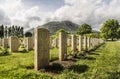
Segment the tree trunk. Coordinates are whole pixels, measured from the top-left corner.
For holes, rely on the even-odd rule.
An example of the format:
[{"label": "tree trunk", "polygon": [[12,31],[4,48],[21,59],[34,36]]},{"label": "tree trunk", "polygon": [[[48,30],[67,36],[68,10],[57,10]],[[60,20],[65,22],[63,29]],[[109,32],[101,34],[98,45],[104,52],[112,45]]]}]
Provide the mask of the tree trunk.
[{"label": "tree trunk", "polygon": [[111,37],[111,41],[114,41],[113,37],[112,39]]}]

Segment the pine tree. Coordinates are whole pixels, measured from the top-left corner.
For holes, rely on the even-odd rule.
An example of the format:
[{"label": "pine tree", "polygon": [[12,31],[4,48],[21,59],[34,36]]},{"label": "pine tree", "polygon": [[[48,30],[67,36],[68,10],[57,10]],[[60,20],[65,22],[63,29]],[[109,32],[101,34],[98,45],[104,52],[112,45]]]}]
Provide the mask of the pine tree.
[{"label": "pine tree", "polygon": [[8,33],[7,26],[5,26],[4,31],[4,37],[6,37],[7,39],[8,34],[7,36]]},{"label": "pine tree", "polygon": [[10,26],[8,29],[8,36],[9,38],[12,34],[11,31],[12,33],[11,28]]},{"label": "pine tree", "polygon": [[4,36],[4,25],[1,25],[0,28],[0,37],[3,38]]},{"label": "pine tree", "polygon": [[20,37],[23,37],[24,35],[24,30],[23,32],[24,28],[22,27],[21,26],[20,33]]}]

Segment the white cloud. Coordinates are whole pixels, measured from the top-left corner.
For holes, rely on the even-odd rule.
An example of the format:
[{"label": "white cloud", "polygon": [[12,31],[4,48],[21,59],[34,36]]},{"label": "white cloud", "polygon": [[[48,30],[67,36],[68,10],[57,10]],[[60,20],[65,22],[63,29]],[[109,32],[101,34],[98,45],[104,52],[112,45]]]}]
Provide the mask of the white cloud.
[{"label": "white cloud", "polygon": [[119,3],[120,5],[120,0],[111,0],[110,3],[106,2],[104,1],[106,0],[65,0],[65,5],[59,9],[54,13],[54,15],[53,19],[58,20],[70,20],[76,23],[80,24],[84,23],[88,23],[88,24],[92,25],[93,29],[97,29],[98,30],[101,26],[104,21],[108,19],[113,19],[111,18],[118,19],[120,22],[120,8]]},{"label": "white cloud", "polygon": [[[0,24],[4,23],[4,25],[7,21],[8,19],[10,23],[8,24],[11,25],[15,25],[24,26],[24,27],[26,30],[31,28],[36,27],[39,25],[41,25],[45,23],[46,21],[46,20],[51,13],[52,12],[46,12],[41,8],[38,6],[29,7],[22,2],[22,0],[5,0],[3,4],[1,5],[0,6],[0,7],[3,11],[4,13],[0,13],[0,17],[1,16],[5,18],[5,21],[1,21]],[[2,15],[5,13],[6,15]],[[8,17],[5,17],[6,16]]]}]

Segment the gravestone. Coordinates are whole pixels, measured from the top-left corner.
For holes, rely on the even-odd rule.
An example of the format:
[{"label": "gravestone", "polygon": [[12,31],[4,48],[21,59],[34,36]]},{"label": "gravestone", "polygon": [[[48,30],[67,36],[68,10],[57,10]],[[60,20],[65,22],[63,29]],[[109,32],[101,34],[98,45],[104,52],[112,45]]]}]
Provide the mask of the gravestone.
[{"label": "gravestone", "polygon": [[71,46],[71,39],[69,38],[67,38],[67,46]]},{"label": "gravestone", "polygon": [[73,55],[76,51],[77,45],[76,35],[72,35],[71,38],[72,42],[71,40],[72,53]]},{"label": "gravestone", "polygon": [[66,59],[67,53],[67,36],[66,32],[60,32],[59,35],[59,61],[62,61]]},{"label": "gravestone", "polygon": [[50,40],[49,42],[50,37],[49,32],[47,29],[41,28],[37,28],[33,31],[36,31],[34,32],[35,36],[34,43],[35,44],[34,55],[34,69],[37,70],[38,70],[45,67],[49,65],[49,44]]},{"label": "gravestone", "polygon": [[93,41],[93,45],[96,46],[96,38],[94,38]]},{"label": "gravestone", "polygon": [[91,38],[89,36],[87,39],[87,48],[89,49],[90,48]]},{"label": "gravestone", "polygon": [[90,45],[92,49],[93,46],[93,38],[91,36],[90,41]]},{"label": "gravestone", "polygon": [[83,49],[83,36],[79,36],[79,51],[81,52]]},{"label": "gravestone", "polygon": [[87,51],[88,50],[87,45],[87,36],[84,36],[84,50]]},{"label": "gravestone", "polygon": [[2,46],[2,39],[0,37],[0,46]]},{"label": "gravestone", "polygon": [[33,37],[26,37],[25,40],[25,46],[27,50],[28,51],[33,49],[34,48],[34,44]]},{"label": "gravestone", "polygon": [[79,43],[79,38],[76,38],[76,44],[78,47]]},{"label": "gravestone", "polygon": [[58,48],[59,47],[58,43],[59,45],[58,38],[55,38],[53,41],[54,47]]},{"label": "gravestone", "polygon": [[10,37],[9,39],[10,51],[13,52],[17,52],[20,45],[20,42],[18,37]]},{"label": "gravestone", "polygon": [[4,48],[8,48],[9,46],[8,42],[8,38],[3,38],[2,41],[2,45]]},{"label": "gravestone", "polygon": [[53,48],[52,43],[52,38],[50,38],[50,43],[49,47],[52,48]]}]

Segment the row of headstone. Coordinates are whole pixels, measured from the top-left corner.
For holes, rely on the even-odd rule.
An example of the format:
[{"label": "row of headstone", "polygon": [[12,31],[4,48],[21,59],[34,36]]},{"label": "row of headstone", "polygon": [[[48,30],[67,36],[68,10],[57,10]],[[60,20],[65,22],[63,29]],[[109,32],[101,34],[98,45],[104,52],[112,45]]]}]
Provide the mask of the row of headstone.
[{"label": "row of headstone", "polygon": [[[50,38],[49,34],[50,35],[48,30],[43,28],[36,28],[34,34],[35,32],[35,38],[34,42],[35,46],[34,55],[34,64],[35,70],[39,70],[40,68],[44,68],[44,67],[49,65],[49,55],[50,57],[49,53],[50,47],[49,48],[50,44]],[[82,37],[84,36],[79,36],[79,38],[77,42],[76,39],[77,41],[76,35],[72,35],[71,42],[71,46],[73,51],[71,52],[74,54],[77,47],[77,43],[78,41],[79,49],[80,52],[83,51],[83,47],[85,51],[86,50],[87,50],[91,47],[93,47],[101,43],[102,43],[104,42],[100,39],[94,38],[90,38],[86,36]],[[67,33],[65,32],[61,32],[59,35],[58,39],[59,43],[58,45],[59,49],[59,61],[64,61],[66,59],[67,55],[67,46],[68,46],[67,42],[71,40],[68,40],[67,35]]]},{"label": "row of headstone", "polygon": [[6,38],[2,38],[4,39],[0,39],[0,46],[4,47],[5,48],[9,47],[8,39]]},{"label": "row of headstone", "polygon": [[[0,39],[0,46],[4,47],[2,48],[6,48],[10,47],[10,51],[13,52],[17,52],[18,50],[18,49],[22,43],[19,39],[18,37],[12,36],[12,37]],[[24,38],[24,43],[23,43],[25,47],[28,51],[33,49],[34,47],[34,41],[32,37],[28,37]]]},{"label": "row of headstone", "polygon": [[[33,49],[33,48],[35,49],[34,52],[35,53],[34,58],[35,62],[34,60],[35,68],[36,70],[40,70],[39,69],[49,65],[49,55],[50,57],[49,53],[51,40],[50,42],[50,35],[48,30],[40,28],[39,29],[37,28],[34,33],[35,33],[35,36],[33,40],[33,37],[24,38],[24,44],[25,46],[28,51]],[[66,32],[61,32],[59,35],[59,37],[55,39],[53,44],[55,45],[53,46],[59,48],[59,61],[62,61],[66,59],[67,55],[67,46],[71,46],[72,49],[72,53],[73,55],[76,51],[77,45],[79,45],[79,52],[84,51],[82,50],[87,50],[91,47],[93,47],[100,44],[104,42],[100,39],[95,38],[91,38],[84,36],[79,36],[78,39],[76,35],[72,35],[70,40],[70,37],[69,39]],[[0,45],[4,47],[5,48],[10,47],[10,51],[13,52],[17,52],[20,45],[20,41],[18,37],[9,37],[11,38],[6,38],[0,39]]]}]

